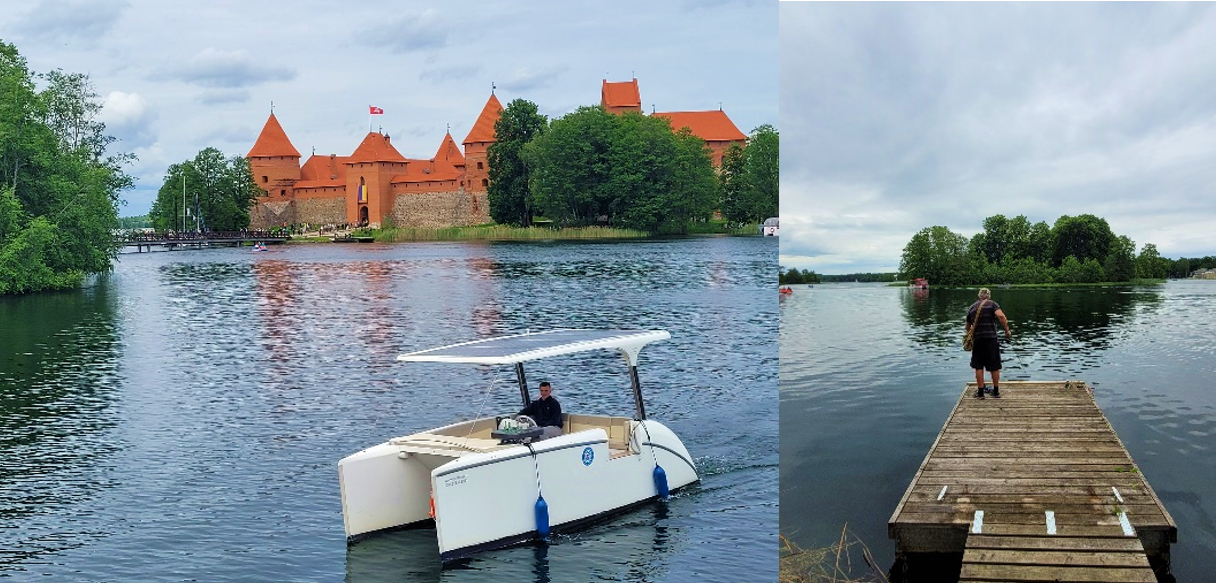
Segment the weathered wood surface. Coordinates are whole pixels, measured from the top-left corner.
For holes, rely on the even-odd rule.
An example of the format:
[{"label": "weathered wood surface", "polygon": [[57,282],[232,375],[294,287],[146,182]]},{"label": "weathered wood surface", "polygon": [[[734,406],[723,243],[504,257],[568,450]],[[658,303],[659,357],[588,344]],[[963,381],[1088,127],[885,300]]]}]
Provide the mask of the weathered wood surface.
[{"label": "weathered wood surface", "polygon": [[1113,527],[1106,530],[1105,536],[1094,532],[1092,536],[1071,536],[970,534],[967,539],[959,579],[960,583],[978,581],[1032,581],[1137,583],[1153,583],[1157,581],[1140,540],[1135,537],[1122,536],[1121,528]]},{"label": "weathered wood surface", "polygon": [[[1061,581],[1139,581],[1141,561],[1147,553],[1168,553],[1168,543],[1176,541],[1176,526],[1095,403],[1090,389],[1080,381],[1062,382],[1003,382],[1001,398],[974,399],[975,384],[969,383],[891,517],[888,529],[900,553],[933,552],[964,553],[964,571],[975,580],[1021,580],[1004,574],[1003,568],[1024,563],[1026,580],[1054,580],[1051,569],[1072,568]],[[982,533],[972,533],[976,511],[983,511]],[[1120,511],[1135,531],[1132,537],[1124,537]],[[1056,534],[1047,534],[1049,510]],[[1110,556],[1103,545],[1114,545],[1119,551]],[[1138,551],[1126,550],[1127,541],[1134,541]],[[1003,544],[1029,546],[1013,548],[990,547]],[[1125,580],[1119,573],[1131,568]]]}]

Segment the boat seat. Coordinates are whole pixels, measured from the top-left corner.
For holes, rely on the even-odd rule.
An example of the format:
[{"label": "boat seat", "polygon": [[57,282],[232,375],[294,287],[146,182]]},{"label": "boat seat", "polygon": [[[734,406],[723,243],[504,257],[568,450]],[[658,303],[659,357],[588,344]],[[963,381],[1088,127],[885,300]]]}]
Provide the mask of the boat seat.
[{"label": "boat seat", "polygon": [[493,451],[502,448],[498,440],[469,437],[457,437],[425,433],[421,433],[389,440],[394,445],[427,447],[434,449],[465,450],[479,453]]}]

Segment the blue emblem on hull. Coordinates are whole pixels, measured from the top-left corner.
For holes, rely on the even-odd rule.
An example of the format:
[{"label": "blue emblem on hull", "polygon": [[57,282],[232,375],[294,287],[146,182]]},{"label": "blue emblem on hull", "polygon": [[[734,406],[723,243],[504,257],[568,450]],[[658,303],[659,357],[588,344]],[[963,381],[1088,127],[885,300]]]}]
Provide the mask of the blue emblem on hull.
[{"label": "blue emblem on hull", "polygon": [[594,459],[594,453],[591,447],[587,447],[583,450],[582,457],[582,461],[585,466],[590,466]]}]

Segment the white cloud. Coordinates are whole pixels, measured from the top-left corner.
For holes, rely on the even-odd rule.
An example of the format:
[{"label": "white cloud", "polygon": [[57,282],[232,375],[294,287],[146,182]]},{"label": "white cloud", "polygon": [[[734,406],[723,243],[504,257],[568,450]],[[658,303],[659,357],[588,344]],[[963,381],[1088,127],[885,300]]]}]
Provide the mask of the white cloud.
[{"label": "white cloud", "polygon": [[251,86],[274,81],[290,81],[296,77],[296,70],[286,67],[272,66],[252,58],[246,50],[234,50],[228,51],[209,47],[204,49],[182,66],[171,68],[161,76],[209,88],[231,89]]}]

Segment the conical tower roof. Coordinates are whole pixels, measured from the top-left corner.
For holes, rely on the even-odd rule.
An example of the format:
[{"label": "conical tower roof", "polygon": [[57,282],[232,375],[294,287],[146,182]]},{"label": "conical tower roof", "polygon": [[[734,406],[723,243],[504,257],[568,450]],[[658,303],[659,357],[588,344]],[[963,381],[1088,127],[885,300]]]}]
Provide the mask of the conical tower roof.
[{"label": "conical tower roof", "polygon": [[299,152],[294,148],[275,115],[271,113],[254,145],[246,157],[300,157]]},{"label": "conical tower roof", "polygon": [[434,157],[435,160],[445,161],[454,166],[459,166],[465,163],[464,157],[454,139],[448,131]]},{"label": "conical tower roof", "polygon": [[471,143],[486,142],[495,142],[495,125],[499,118],[503,109],[493,92],[490,97],[470,132],[463,142],[466,145]]},{"label": "conical tower roof", "polygon": [[404,162],[408,161],[391,144],[388,137],[376,132],[369,132],[361,143],[346,161],[347,164],[366,162]]}]

